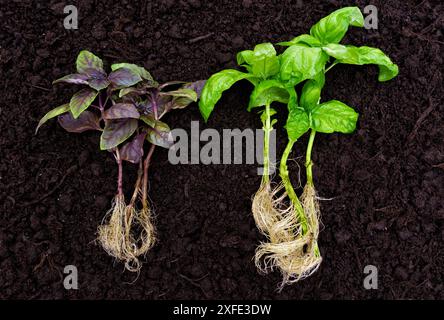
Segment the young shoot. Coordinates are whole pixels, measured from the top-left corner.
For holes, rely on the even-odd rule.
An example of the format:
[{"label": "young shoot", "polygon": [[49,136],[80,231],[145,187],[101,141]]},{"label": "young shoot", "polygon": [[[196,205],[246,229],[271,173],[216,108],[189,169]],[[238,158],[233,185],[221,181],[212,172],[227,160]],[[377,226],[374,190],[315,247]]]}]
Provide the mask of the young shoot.
[{"label": "young shoot", "polygon": [[[303,34],[287,42],[277,44],[288,48],[278,56],[273,46],[269,43],[257,45],[254,50],[241,51],[237,56],[238,64],[246,68],[247,72],[242,72],[235,70],[224,70],[211,76],[204,87],[199,105],[203,117],[206,121],[224,91],[237,81],[247,78],[254,86],[248,110],[264,105],[261,117],[265,133],[264,146],[264,159],[265,169],[261,185],[253,200],[252,210],[257,226],[269,241],[261,243],[256,252],[256,264],[261,271],[268,271],[277,266],[283,275],[283,285],[296,282],[310,275],[317,270],[322,260],[318,244],[320,210],[312,173],[313,164],[311,158],[312,150],[316,133],[350,133],[355,130],[358,114],[350,107],[340,101],[334,100],[320,103],[321,91],[325,83],[325,73],[338,64],[352,64],[357,65],[374,64],[379,66],[379,81],[387,81],[398,75],[398,67],[379,49],[365,46],[359,47],[339,44],[350,26],[361,27],[365,24],[362,14],[358,7],[346,7],[333,12],[322,19],[310,29],[310,34]],[[288,115],[285,127],[287,132],[288,142],[281,159],[279,171],[282,182],[271,188],[269,173],[268,144],[268,135],[276,121],[271,118],[277,112],[269,106],[274,102],[287,103]],[[306,171],[307,181],[300,199],[291,184],[287,163],[295,142],[307,132],[310,132],[306,154]],[[299,99],[295,86],[304,83]]]},{"label": "young shoot", "polygon": [[[139,271],[141,267],[139,257],[145,255],[155,242],[155,229],[152,222],[153,216],[148,200],[148,173],[156,145],[168,149],[173,143],[169,126],[161,120],[165,114],[174,109],[181,109],[197,101],[205,81],[189,83],[174,81],[161,84],[155,81],[149,72],[142,67],[128,63],[119,63],[111,65],[111,71],[108,75],[104,69],[102,60],[90,52],[82,50],[76,60],[77,73],[68,75],[54,81],[84,85],[85,87],[73,95],[69,102],[50,111],[39,121],[36,131],[51,118],[58,117],[58,122],[66,131],[78,133],[90,130],[101,131],[100,149],[113,153],[118,168],[117,189],[111,208],[106,214],[102,223],[98,228],[98,240],[108,254],[125,263],[126,270]],[[139,166],[136,182],[129,203],[125,200],[123,184],[123,164],[124,160]],[[149,151],[145,152],[145,141],[150,144]]]}]

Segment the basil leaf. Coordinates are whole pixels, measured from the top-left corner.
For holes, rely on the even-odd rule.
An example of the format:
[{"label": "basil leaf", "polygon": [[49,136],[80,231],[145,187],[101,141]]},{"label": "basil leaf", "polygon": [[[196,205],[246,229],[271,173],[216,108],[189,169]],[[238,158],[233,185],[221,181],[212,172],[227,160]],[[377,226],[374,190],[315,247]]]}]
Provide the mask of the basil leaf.
[{"label": "basil leaf", "polygon": [[146,133],[144,131],[143,133],[137,134],[132,140],[128,142],[124,145],[122,147],[120,150],[120,155],[121,159],[132,163],[139,163],[141,160],[143,156],[144,151],[143,150],[143,144],[145,140]]},{"label": "basil leaf", "polygon": [[355,130],[358,117],[358,113],[354,111],[354,109],[339,101],[335,100],[332,100],[321,104],[314,108],[311,113],[311,128],[319,132],[326,133],[338,132],[345,133],[350,133]]},{"label": "basil leaf", "polygon": [[305,110],[300,107],[296,106],[289,109],[288,118],[285,127],[289,140],[295,141],[308,131],[310,127],[309,122],[309,118]]},{"label": "basil leaf", "polygon": [[319,47],[322,45],[320,41],[316,38],[308,34],[303,34],[294,38],[290,41],[277,43],[277,45],[284,46],[291,46],[293,45],[302,43],[307,45],[311,47]]},{"label": "basil leaf", "polygon": [[187,83],[182,86],[182,88],[186,89],[190,89],[196,92],[197,98],[200,98],[203,88],[206,82],[206,80],[198,80],[198,81]]},{"label": "basil leaf", "polygon": [[283,81],[289,81],[293,86],[304,80],[314,78],[319,72],[323,71],[325,65],[328,59],[328,55],[323,52],[321,48],[313,48],[298,44],[299,45],[294,45],[286,49],[282,55],[281,62],[280,76]]},{"label": "basil leaf", "polygon": [[246,67],[248,71],[257,77],[262,79],[266,79],[276,75],[279,71],[280,66],[279,59],[276,55],[276,51],[274,47],[271,43],[263,43],[255,46],[254,50],[247,50],[237,53],[237,61],[239,65]]},{"label": "basil leaf", "polygon": [[67,131],[73,133],[79,133],[90,130],[97,130],[101,131],[102,130],[100,126],[100,121],[99,117],[92,112],[88,111],[85,111],[76,119],[69,113],[64,114],[59,116],[58,119],[59,124]]},{"label": "basil leaf", "polygon": [[207,81],[202,91],[201,96],[199,103],[199,108],[202,115],[205,121],[207,121],[214,108],[214,107],[217,102],[221,97],[223,92],[231,87],[234,83],[243,79],[247,79],[254,81],[254,76],[250,74],[241,72],[233,69],[227,69],[212,75]]},{"label": "basil leaf", "polygon": [[146,138],[149,142],[155,145],[166,148],[170,148],[174,143],[174,139],[173,138],[169,127],[166,123],[156,120],[155,123],[154,127],[150,128],[149,129]]},{"label": "basil leaf", "polygon": [[103,67],[103,61],[92,53],[86,50],[82,50],[79,54],[77,58],[76,63],[77,72],[79,73],[83,73],[88,69],[94,69],[98,71],[104,72]]},{"label": "basil leaf", "polygon": [[81,113],[87,109],[92,103],[95,99],[98,94],[96,90],[85,88],[74,94],[71,99],[69,104],[70,106],[70,110],[72,114],[75,119],[79,117]]},{"label": "basil leaf", "polygon": [[69,108],[69,104],[64,104],[62,105],[57,107],[53,109],[44,115],[39,122],[36,128],[35,133],[36,134],[41,126],[48,121],[48,120],[60,115],[69,111],[70,107]]},{"label": "basil leaf", "polygon": [[98,91],[99,91],[106,88],[110,83],[105,72],[99,71],[95,69],[85,69],[84,74],[88,76],[88,85],[92,88]]},{"label": "basil leaf", "polygon": [[139,119],[140,115],[137,109],[133,104],[127,103],[117,103],[113,105],[108,109],[103,112],[103,118],[107,120],[115,119],[132,118]]},{"label": "basil leaf", "polygon": [[52,82],[54,84],[62,82],[74,84],[88,84],[88,75],[82,74],[78,73],[80,74],[70,74],[56,80]]},{"label": "basil leaf", "polygon": [[138,126],[138,119],[119,119],[117,120],[111,120],[105,122],[105,127],[101,136],[100,141],[100,150],[108,150],[113,148],[117,146],[129,138],[136,130]]},{"label": "basil leaf", "polygon": [[154,128],[157,120],[155,119],[154,115],[150,114],[146,115],[142,115],[140,116],[140,120],[144,121],[148,126]]},{"label": "basil leaf", "polygon": [[358,7],[346,7],[335,11],[327,16],[323,18],[313,26],[310,30],[310,34],[314,37],[320,40],[323,44],[334,43],[339,43],[342,39],[350,26],[363,27],[364,25],[364,19],[362,13]]},{"label": "basil leaf", "polygon": [[312,79],[308,80],[304,85],[301,92],[300,102],[300,106],[307,111],[309,111],[315,107],[319,103],[321,92],[325,82],[325,75],[322,71]]},{"label": "basil leaf", "polygon": [[129,87],[141,81],[142,81],[140,74],[130,69],[124,68],[120,68],[115,71],[111,72],[108,77],[109,81],[115,85],[117,87]]},{"label": "basil leaf", "polygon": [[399,71],[397,65],[392,62],[390,58],[379,49],[365,46],[357,47],[349,45],[330,44],[323,47],[323,50],[329,55],[335,58],[340,63],[357,65],[374,64],[378,65],[379,69],[379,74],[378,79],[380,82],[387,81],[395,77]]},{"label": "basil leaf", "polygon": [[288,103],[289,94],[285,87],[283,83],[277,80],[266,80],[259,83],[254,89],[250,97],[248,111],[251,111],[251,109],[256,107],[268,105],[274,102]]},{"label": "basil leaf", "polygon": [[152,76],[146,69],[135,64],[127,63],[119,63],[111,65],[112,72],[122,68],[131,70],[132,72],[137,74],[142,78],[149,81],[151,83],[156,83],[153,78]]},{"label": "basil leaf", "polygon": [[288,105],[288,115],[285,127],[289,140],[295,141],[306,132],[308,131],[309,127],[309,118],[307,114],[304,109],[298,106],[297,101],[297,95],[294,87],[287,88],[289,96]]}]

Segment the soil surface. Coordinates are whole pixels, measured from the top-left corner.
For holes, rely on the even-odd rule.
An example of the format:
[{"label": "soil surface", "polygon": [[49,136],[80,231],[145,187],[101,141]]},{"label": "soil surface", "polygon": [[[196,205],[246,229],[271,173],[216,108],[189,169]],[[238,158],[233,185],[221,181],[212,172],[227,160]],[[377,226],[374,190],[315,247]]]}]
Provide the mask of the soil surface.
[{"label": "soil surface", "polygon": [[[277,271],[265,276],[256,271],[252,258],[256,247],[263,238],[256,229],[250,210],[251,198],[261,183],[255,165],[169,165],[166,150],[156,150],[150,178],[150,196],[155,208],[159,241],[147,256],[138,278],[112,259],[94,242],[97,228],[115,193],[117,169],[110,154],[99,151],[97,133],[68,134],[52,120],[35,136],[34,131],[40,117],[50,109],[67,101],[76,88],[68,85],[51,85],[52,80],[74,71],[74,61],[80,49],[88,49],[104,59],[107,64],[124,61],[142,64],[160,81],[204,79],[220,69],[235,66],[235,52],[265,41],[278,42],[306,32],[313,23],[339,7],[357,3],[350,1],[250,1],[205,1],[201,0],[121,1],[74,0],[79,12],[79,30],[64,30],[63,21],[64,1],[0,1],[0,64],[2,93],[0,99],[0,298],[47,299],[354,299],[368,298],[407,299],[413,298],[444,299],[444,212],[443,49],[443,1],[371,1],[379,10],[379,30],[351,29],[343,42],[380,47],[400,66],[400,76],[386,83],[377,82],[377,67],[336,66],[328,74],[323,100],[337,99],[355,107],[360,113],[357,132],[350,135],[318,135],[314,147],[314,175],[320,196],[330,200],[321,202],[323,229],[320,235],[320,248],[325,261],[312,277],[276,292],[281,277]],[[245,112],[251,86],[241,82],[224,96],[208,123],[203,124],[196,104],[171,114],[167,120],[172,127],[190,129],[190,121],[200,121],[200,128],[260,128],[257,114]],[[63,273],[66,264],[78,267],[79,290],[64,290]],[[366,290],[363,285],[365,265],[375,265],[379,272],[378,290]],[[306,142],[304,137],[292,152],[291,173],[296,184]],[[135,177],[135,166],[126,165],[125,190],[130,193]],[[285,131],[277,131],[279,152],[285,147]],[[283,123],[286,116],[282,105],[279,123]],[[357,5],[362,9],[369,3],[358,0]]]}]

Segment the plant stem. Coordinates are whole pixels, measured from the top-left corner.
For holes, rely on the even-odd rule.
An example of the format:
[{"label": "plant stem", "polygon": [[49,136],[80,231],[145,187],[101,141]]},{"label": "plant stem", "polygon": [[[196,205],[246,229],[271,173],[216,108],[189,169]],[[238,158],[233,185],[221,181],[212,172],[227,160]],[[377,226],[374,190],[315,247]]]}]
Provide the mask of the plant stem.
[{"label": "plant stem", "polygon": [[336,59],[326,70],[325,68],[324,74],[326,73],[332,68],[339,63]]},{"label": "plant stem", "polygon": [[119,149],[116,146],[115,156],[116,154],[116,159],[118,166],[118,189],[117,187],[118,194],[119,196],[123,196],[123,169],[122,160],[120,157]]},{"label": "plant stem", "polygon": [[307,184],[308,184],[312,186],[314,185],[313,183],[312,168],[313,162],[312,164],[311,156],[313,145],[314,140],[316,133],[316,131],[312,129],[310,135],[310,136],[307,147],[306,157],[306,161],[305,166],[306,166]]},{"label": "plant stem", "polygon": [[147,208],[148,204],[147,200],[148,198],[148,167],[149,169],[151,159],[155,148],[155,144],[152,144],[150,148],[147,156],[144,161],[143,176],[142,200],[142,202],[143,208]]},{"label": "plant stem", "polygon": [[158,112],[157,97],[158,97],[157,93],[154,93],[151,100],[152,102],[153,110],[155,119],[157,120],[159,119],[158,116]]},{"label": "plant stem", "polygon": [[264,139],[263,162],[264,168],[263,172],[262,181],[264,183],[268,183],[269,181],[269,176],[270,172],[269,167],[270,167],[269,158],[269,153],[270,133],[272,129],[271,124],[270,108],[270,104],[268,103],[265,107],[266,119],[264,123],[263,129],[264,131]]},{"label": "plant stem", "polygon": [[135,185],[133,194],[131,199],[130,206],[134,206],[137,199],[137,195],[139,194],[141,182],[142,182],[143,170],[143,163],[144,162],[140,161],[137,175],[137,179]]},{"label": "plant stem", "polygon": [[280,175],[286,191],[290,200],[295,207],[299,221],[300,221],[302,230],[302,234],[306,234],[307,230],[308,230],[307,221],[304,211],[299,199],[296,194],[292,185],[289,177],[289,173],[287,165],[287,162],[289,155],[296,140],[289,140],[289,141],[284,151],[280,164]]}]

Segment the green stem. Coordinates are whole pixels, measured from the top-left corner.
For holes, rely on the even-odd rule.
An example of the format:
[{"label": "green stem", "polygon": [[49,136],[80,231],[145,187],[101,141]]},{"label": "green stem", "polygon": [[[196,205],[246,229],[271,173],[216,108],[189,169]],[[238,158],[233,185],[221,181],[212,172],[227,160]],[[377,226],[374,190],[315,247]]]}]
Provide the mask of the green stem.
[{"label": "green stem", "polygon": [[308,184],[312,186],[315,184],[313,184],[312,165],[311,154],[312,152],[313,144],[316,133],[316,131],[312,129],[310,135],[310,137],[308,143],[306,155],[306,160],[305,167],[306,165],[307,184]]},{"label": "green stem", "polygon": [[332,68],[339,63],[336,59],[326,70],[325,68],[324,74],[326,73]]},{"label": "green stem", "polygon": [[288,158],[293,146],[296,141],[290,139],[284,151],[280,164],[280,176],[284,185],[286,191],[290,200],[295,207],[298,218],[301,224],[302,234],[306,234],[308,230],[307,220],[305,215],[304,210],[296,194],[292,185],[289,177],[289,173],[287,163]]},{"label": "green stem", "polygon": [[264,148],[263,152],[264,160],[263,159],[264,164],[264,168],[262,180],[263,183],[268,183],[269,181],[269,174],[270,170],[269,169],[270,165],[269,160],[269,147],[270,133],[272,129],[271,125],[270,104],[267,104],[265,107],[266,119],[264,123],[263,129],[264,131]]}]

